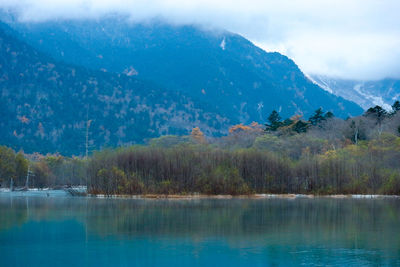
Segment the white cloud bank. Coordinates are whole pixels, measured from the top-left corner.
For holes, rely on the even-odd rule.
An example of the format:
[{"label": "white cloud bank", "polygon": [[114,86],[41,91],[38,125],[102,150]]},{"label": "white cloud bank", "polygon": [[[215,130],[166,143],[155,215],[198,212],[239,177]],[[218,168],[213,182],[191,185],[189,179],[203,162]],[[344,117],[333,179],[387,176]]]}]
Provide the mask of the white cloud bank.
[{"label": "white cloud bank", "polygon": [[303,71],[310,74],[321,74],[353,79],[377,79],[387,77],[400,78],[400,8],[400,0],[209,0],[0,0],[0,8],[17,10],[22,20],[47,20],[57,18],[80,18],[97,17],[110,13],[120,13],[129,14],[134,20],[139,21],[160,17],[175,23],[195,23],[222,28],[241,34],[268,51],[279,51],[294,59]]}]

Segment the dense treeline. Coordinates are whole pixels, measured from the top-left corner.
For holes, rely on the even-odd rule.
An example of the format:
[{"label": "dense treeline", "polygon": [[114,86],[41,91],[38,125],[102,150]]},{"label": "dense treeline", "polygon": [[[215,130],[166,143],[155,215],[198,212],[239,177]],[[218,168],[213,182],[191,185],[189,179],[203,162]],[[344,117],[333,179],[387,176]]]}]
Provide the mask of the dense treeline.
[{"label": "dense treeline", "polygon": [[57,155],[48,155],[44,157],[41,157],[33,163],[33,175],[31,185],[33,187],[55,187],[67,185],[67,186],[74,185],[86,185],[86,161],[80,158],[74,157],[70,158]]},{"label": "dense treeline", "polygon": [[[97,152],[87,160],[76,158],[66,158],[58,155],[37,157],[30,163],[34,173],[34,181],[31,186],[42,187],[70,184],[87,184],[89,192],[97,194],[208,194],[297,193],[332,194],[400,194],[400,102],[395,102],[392,112],[388,112],[377,106],[366,111],[364,115],[344,120],[335,118],[333,114],[319,109],[307,120],[302,120],[299,115],[282,121],[277,111],[272,112],[265,127],[257,123],[249,125],[234,125],[229,130],[229,135],[218,138],[206,138],[199,128],[194,128],[190,136],[165,136],[151,140],[147,146],[135,146]],[[19,185],[23,181],[21,173],[26,173],[27,163],[23,169],[15,167],[15,171],[5,174],[3,169],[0,177],[14,177]],[[8,162],[24,159],[21,153],[17,154],[10,149],[2,148],[2,154],[9,154]],[[21,166],[17,164],[4,164],[0,166]],[[7,157],[0,155],[1,162]]]},{"label": "dense treeline", "polygon": [[247,126],[243,125],[233,126],[226,137],[207,140],[198,128],[194,129],[191,136],[186,137],[168,136],[152,140],[149,146],[140,146],[96,153],[90,161],[88,170],[89,188],[92,193],[115,194],[135,194],[152,193],[165,194],[188,193],[221,194],[280,193],[305,193],[328,194],[350,193],[375,194],[400,194],[400,139],[399,135],[400,117],[400,105],[397,101],[393,106],[393,112],[387,112],[378,106],[370,109],[362,116],[345,120],[335,118],[333,114],[319,109],[306,122],[298,116],[282,121],[278,113],[273,111],[265,128],[256,123]]},{"label": "dense treeline", "polygon": [[24,183],[29,163],[22,153],[17,153],[13,150],[4,146],[0,146],[0,185],[8,184],[13,178],[14,183],[18,185]]},{"label": "dense treeline", "polygon": [[185,145],[169,148],[145,147],[134,147],[112,151],[105,151],[96,154],[91,161],[89,169],[90,189],[93,193],[116,194],[133,194],[154,193],[165,194],[184,193],[223,194],[276,193],[309,193],[326,194],[349,193],[400,194],[400,171],[399,167],[400,151],[400,138],[386,134],[380,139],[358,145],[349,145],[344,148],[333,150],[329,150],[321,154],[312,154],[309,149],[304,149],[299,159],[295,159],[274,153],[264,149],[253,148],[237,150],[224,150],[210,146]]},{"label": "dense treeline", "polygon": [[[4,146],[0,146],[0,187],[11,187],[11,183],[15,187],[25,187],[25,186],[38,188],[49,187],[55,187],[65,185],[82,185],[86,184],[86,164],[84,160],[76,157],[70,158],[57,155],[48,155],[44,156],[39,154],[26,155],[21,152],[16,153],[13,149]],[[30,173],[28,179],[27,178],[28,168]]]}]

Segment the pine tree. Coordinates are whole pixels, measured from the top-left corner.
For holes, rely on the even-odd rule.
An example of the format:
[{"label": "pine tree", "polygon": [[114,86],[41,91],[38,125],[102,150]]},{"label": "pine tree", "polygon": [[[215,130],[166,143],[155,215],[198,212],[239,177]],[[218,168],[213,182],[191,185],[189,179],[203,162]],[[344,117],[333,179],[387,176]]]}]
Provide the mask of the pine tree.
[{"label": "pine tree", "polygon": [[398,110],[399,112],[400,108],[400,101],[395,101],[393,105],[392,104],[393,113],[397,113]]},{"label": "pine tree", "polygon": [[380,125],[383,120],[386,116],[387,114],[386,110],[385,110],[381,107],[377,105],[376,106],[367,110],[366,115],[372,117],[376,118],[378,124]]},{"label": "pine tree", "polygon": [[334,114],[330,111],[329,111],[325,114],[324,118],[325,116],[325,119],[329,119],[334,117]]},{"label": "pine tree", "polygon": [[324,113],[322,109],[323,108],[318,108],[320,109],[315,110],[314,115],[309,118],[311,125],[315,126],[319,124],[321,122],[327,119],[326,118],[324,115]]},{"label": "pine tree", "polygon": [[298,120],[300,121],[297,121],[293,127],[293,131],[297,132],[298,133],[305,133],[307,131],[308,125],[307,123],[302,121],[303,120]]},{"label": "pine tree", "polygon": [[376,119],[376,123],[379,127],[378,130],[379,136],[381,136],[382,130],[382,123],[388,114],[383,108],[377,105],[375,107],[367,109],[366,116],[372,117]]},{"label": "pine tree", "polygon": [[269,116],[268,118],[269,124],[265,124],[266,128],[265,131],[275,131],[280,127],[282,126],[281,118],[279,114],[276,110],[273,110]]}]

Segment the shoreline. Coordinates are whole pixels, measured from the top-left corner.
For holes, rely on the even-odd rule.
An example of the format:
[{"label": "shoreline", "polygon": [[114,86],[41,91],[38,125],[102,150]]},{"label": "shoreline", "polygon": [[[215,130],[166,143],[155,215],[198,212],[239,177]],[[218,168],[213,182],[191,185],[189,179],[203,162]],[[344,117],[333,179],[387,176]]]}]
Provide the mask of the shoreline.
[{"label": "shoreline", "polygon": [[26,191],[15,191],[11,192],[8,188],[0,188],[0,195],[13,193],[17,196],[33,196],[32,193],[36,196],[48,196],[49,192],[53,197],[55,192],[57,193],[64,192],[66,196],[75,197],[83,197],[107,199],[107,198],[114,199],[152,199],[183,200],[215,199],[306,199],[321,198],[344,199],[371,199],[394,198],[400,198],[400,195],[365,194],[335,194],[329,195],[307,194],[261,194],[239,195],[218,195],[196,194],[149,194],[131,195],[117,194],[119,195],[92,194],[84,192],[79,192],[87,195],[72,195],[66,190],[45,188],[41,189],[35,188],[31,188]]},{"label": "shoreline", "polygon": [[262,194],[240,195],[215,195],[193,194],[185,195],[173,194],[169,195],[163,194],[154,194],[132,195],[115,195],[93,194],[88,194],[87,197],[99,198],[108,199],[106,198],[121,199],[154,199],[181,200],[186,200],[209,199],[305,199],[322,198],[345,199],[371,199],[394,198],[400,198],[400,195],[390,195],[368,194],[343,194],[325,195],[303,194]]}]

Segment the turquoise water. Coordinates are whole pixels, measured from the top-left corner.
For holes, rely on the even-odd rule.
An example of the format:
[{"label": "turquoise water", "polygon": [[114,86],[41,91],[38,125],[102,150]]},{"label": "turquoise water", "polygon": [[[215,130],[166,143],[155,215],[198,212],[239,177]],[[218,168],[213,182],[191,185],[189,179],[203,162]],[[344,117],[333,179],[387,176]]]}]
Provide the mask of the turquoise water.
[{"label": "turquoise water", "polygon": [[269,199],[247,200],[240,199],[220,200],[143,200],[76,198],[69,197],[9,196],[4,192],[0,197],[0,266],[223,266],[384,266],[400,266],[400,199],[394,199]]}]

